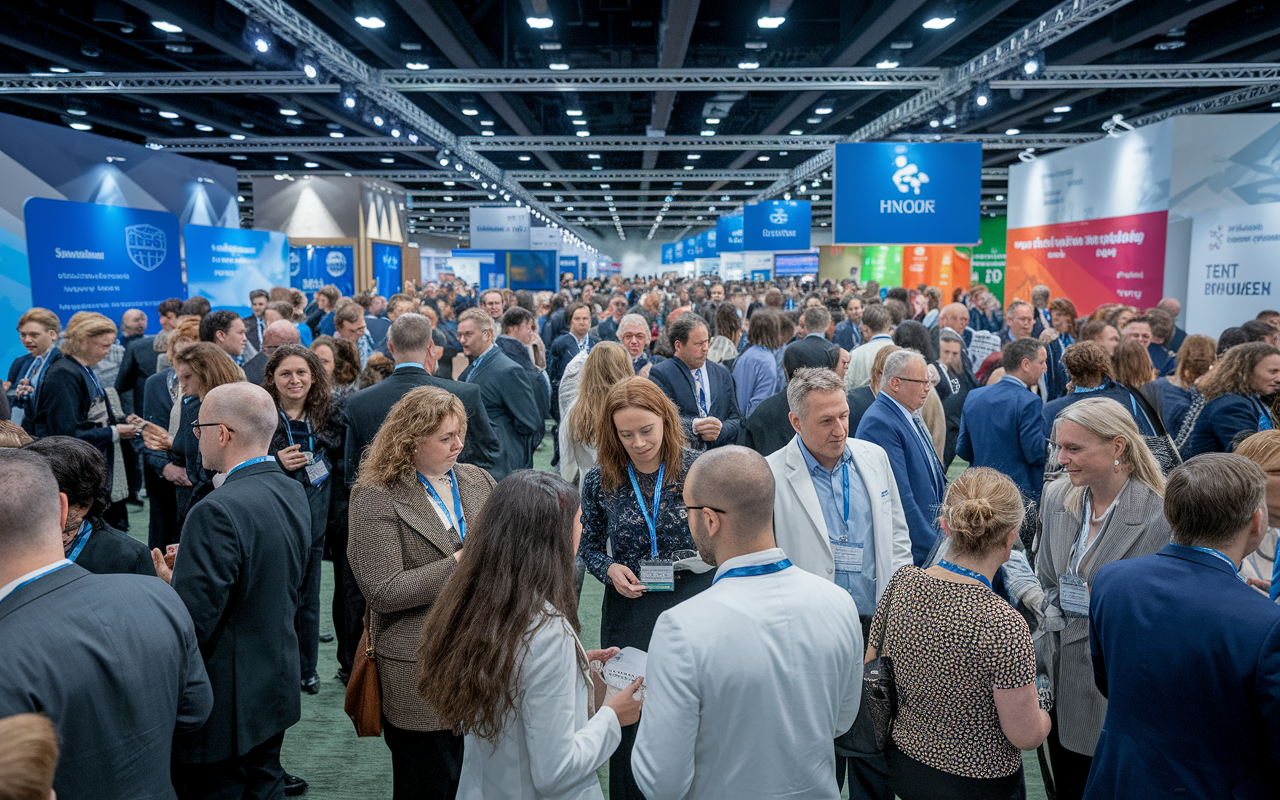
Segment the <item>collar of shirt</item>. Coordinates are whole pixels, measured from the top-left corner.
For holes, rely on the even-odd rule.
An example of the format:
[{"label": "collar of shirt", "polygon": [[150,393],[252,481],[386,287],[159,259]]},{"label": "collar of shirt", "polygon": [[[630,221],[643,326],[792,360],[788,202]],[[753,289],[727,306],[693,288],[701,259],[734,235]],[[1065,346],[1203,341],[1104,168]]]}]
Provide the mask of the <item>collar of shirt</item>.
[{"label": "collar of shirt", "polygon": [[810,338],[817,337],[825,340],[825,335],[821,333],[817,332],[813,332],[807,334],[805,338]]},{"label": "collar of shirt", "polygon": [[414,367],[425,370],[424,364],[417,362],[402,362],[396,364],[393,371],[397,371],[406,367]]},{"label": "collar of shirt", "polygon": [[1000,382],[1008,382],[1025,390],[1030,390],[1027,384],[1015,376],[1005,374],[1000,380]]},{"label": "collar of shirt", "polygon": [[818,470],[823,477],[830,478],[841,465],[849,463],[852,459],[847,443],[837,463],[831,470],[827,470],[812,454],[804,443],[801,437],[797,435],[796,439],[798,443],[801,454],[805,461],[807,469],[811,474]]},{"label": "collar of shirt", "polygon": [[914,426],[917,416],[907,409],[898,401],[886,392],[883,391],[879,393],[884,395],[893,405],[897,407],[900,411],[908,420],[908,422]]},{"label": "collar of shirt", "polygon": [[870,341],[880,340],[885,339],[892,340],[892,335],[887,333],[875,334],[877,335],[872,336]]},{"label": "collar of shirt", "polygon": [[781,548],[774,547],[764,550],[746,554],[729,559],[718,567],[716,573],[717,578],[726,571],[734,568],[754,566],[774,563],[787,557],[785,553]]},{"label": "collar of shirt", "polygon": [[27,573],[17,578],[0,588],[0,601],[2,601],[18,587],[28,581],[32,580],[61,567],[73,563],[68,559],[64,557],[57,561],[38,568]]}]

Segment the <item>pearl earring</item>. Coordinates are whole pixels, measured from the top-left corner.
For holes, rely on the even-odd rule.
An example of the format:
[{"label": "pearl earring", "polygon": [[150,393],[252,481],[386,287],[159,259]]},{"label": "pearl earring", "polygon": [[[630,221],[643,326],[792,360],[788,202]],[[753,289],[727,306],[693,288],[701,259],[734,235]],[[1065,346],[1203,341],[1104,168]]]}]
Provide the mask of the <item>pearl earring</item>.
[{"label": "pearl earring", "polygon": [[1118,459],[1114,461],[1114,466],[1118,467],[1120,464],[1119,460]]}]

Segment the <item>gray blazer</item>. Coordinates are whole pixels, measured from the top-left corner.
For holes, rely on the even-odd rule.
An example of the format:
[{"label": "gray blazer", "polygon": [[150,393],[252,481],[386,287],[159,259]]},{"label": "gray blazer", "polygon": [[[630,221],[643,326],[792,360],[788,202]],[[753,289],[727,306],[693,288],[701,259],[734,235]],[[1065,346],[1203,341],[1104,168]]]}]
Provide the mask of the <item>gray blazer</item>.
[{"label": "gray blazer", "polygon": [[[1083,617],[1069,617],[1065,629],[1045,635],[1059,637],[1056,662],[1047,665],[1047,672],[1053,684],[1060,742],[1069,750],[1092,757],[1104,722],[1107,702],[1095,686],[1089,639],[1089,620]],[[1089,585],[1103,566],[1114,561],[1154,554],[1170,541],[1171,529],[1163,513],[1163,499],[1142,482],[1130,479],[1120,493],[1110,521],[1084,561],[1081,575]],[[1043,529],[1036,564],[1037,576],[1047,595],[1056,598],[1060,574],[1068,570],[1072,550],[1083,524],[1081,515],[1065,510],[1064,503],[1072,484],[1067,480],[1058,480],[1046,485],[1041,506]]]}]

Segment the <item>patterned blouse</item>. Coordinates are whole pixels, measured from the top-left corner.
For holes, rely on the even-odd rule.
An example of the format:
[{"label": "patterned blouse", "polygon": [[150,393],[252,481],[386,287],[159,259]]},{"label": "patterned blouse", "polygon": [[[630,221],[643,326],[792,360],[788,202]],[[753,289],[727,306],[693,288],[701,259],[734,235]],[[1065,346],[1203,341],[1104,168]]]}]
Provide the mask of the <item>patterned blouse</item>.
[{"label": "patterned blouse", "polygon": [[971,778],[996,778],[1010,776],[1021,767],[1021,753],[1002,733],[992,690],[1024,687],[1035,681],[1035,656],[1029,629],[1023,618],[1004,600],[984,586],[940,580],[909,564],[896,572],[878,604],[869,633],[869,645],[884,644],[880,651],[893,658],[899,703],[891,737],[904,754],[935,769]]},{"label": "patterned blouse", "polygon": [[[649,532],[629,478],[615,491],[605,492],[602,487],[600,468],[598,464],[589,471],[583,481],[581,505],[582,534],[579,554],[592,574],[607,585],[612,582],[607,578],[607,570],[614,563],[621,563],[638,575],[640,562],[652,558]],[[682,454],[683,471],[678,481],[665,475],[656,530],[659,559],[669,559],[675,550],[696,550],[688,526],[688,513],[682,498],[684,477],[699,453],[686,448]],[[657,473],[647,474],[637,472],[636,476],[650,514]],[[612,557],[605,545],[612,541]]]}]

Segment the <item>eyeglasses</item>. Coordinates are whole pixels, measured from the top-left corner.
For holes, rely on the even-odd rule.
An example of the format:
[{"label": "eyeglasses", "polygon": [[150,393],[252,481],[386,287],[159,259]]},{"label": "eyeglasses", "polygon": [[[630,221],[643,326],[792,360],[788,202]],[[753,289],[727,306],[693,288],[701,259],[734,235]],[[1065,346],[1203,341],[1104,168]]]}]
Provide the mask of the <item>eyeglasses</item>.
[{"label": "eyeglasses", "polygon": [[198,441],[201,437],[201,427],[217,427],[219,426],[226,427],[229,433],[234,433],[234,430],[222,423],[200,423],[191,423],[192,433]]},{"label": "eyeglasses", "polygon": [[686,506],[687,510],[692,511],[700,510],[705,509],[709,509],[723,515],[727,515],[729,513],[726,511],[715,507],[707,506]]},{"label": "eyeglasses", "polygon": [[931,382],[926,379],[915,379],[907,378],[899,376],[893,376],[902,381],[910,382],[914,383],[927,384]]}]

